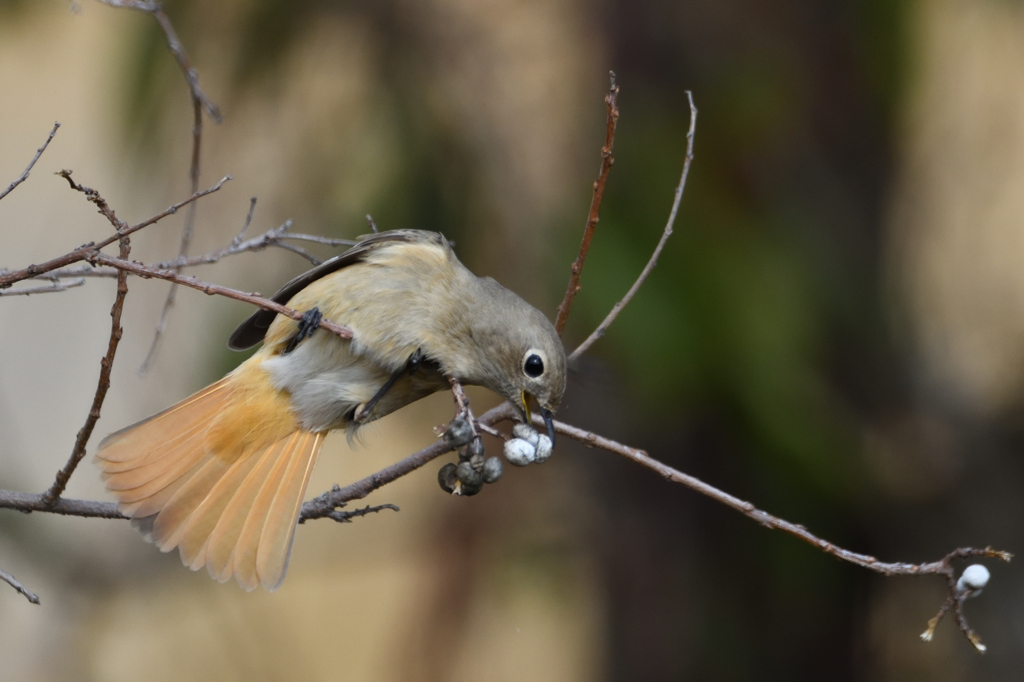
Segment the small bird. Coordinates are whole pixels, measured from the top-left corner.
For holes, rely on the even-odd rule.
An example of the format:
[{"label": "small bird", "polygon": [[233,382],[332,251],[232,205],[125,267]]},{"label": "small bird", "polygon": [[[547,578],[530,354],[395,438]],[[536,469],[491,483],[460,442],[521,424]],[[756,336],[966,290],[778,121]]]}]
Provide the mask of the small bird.
[{"label": "small bird", "polygon": [[[560,403],[566,383],[566,359],[562,344],[551,322],[539,311],[490,278],[478,278],[457,259],[449,242],[441,234],[414,230],[396,230],[365,236],[352,248],[287,283],[272,299],[306,313],[301,324],[261,308],[230,336],[229,347],[241,350],[263,341],[262,348],[225,377],[166,410],[103,439],[96,455],[108,489],[117,497],[120,511],[164,553],[178,547],[183,563],[195,571],[205,565],[211,576],[223,583],[233,577],[247,591],[261,585],[272,592],[283,582],[305,490],[327,432],[346,428],[350,436],[362,425],[449,386],[448,377],[492,390],[514,404],[528,420],[530,395],[536,400],[553,438],[552,415]],[[316,328],[321,315],[352,330],[351,341]]]}]

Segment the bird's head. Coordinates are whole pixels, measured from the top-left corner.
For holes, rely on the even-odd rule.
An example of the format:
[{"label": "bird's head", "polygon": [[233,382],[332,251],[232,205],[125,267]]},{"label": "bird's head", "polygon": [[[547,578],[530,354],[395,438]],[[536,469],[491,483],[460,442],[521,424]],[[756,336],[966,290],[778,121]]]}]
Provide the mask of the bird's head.
[{"label": "bird's head", "polygon": [[554,441],[553,413],[558,409],[566,386],[567,362],[563,345],[553,325],[541,312],[512,293],[489,280],[491,309],[474,324],[474,334],[482,357],[486,357],[486,370],[478,383],[500,394],[517,407],[528,423],[530,419],[531,397],[539,407],[550,437]]}]

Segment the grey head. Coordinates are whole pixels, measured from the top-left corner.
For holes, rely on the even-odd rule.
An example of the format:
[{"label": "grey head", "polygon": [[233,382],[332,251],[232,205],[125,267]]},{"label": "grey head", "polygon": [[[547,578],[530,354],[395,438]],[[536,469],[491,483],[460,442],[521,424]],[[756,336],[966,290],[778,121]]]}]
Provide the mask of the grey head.
[{"label": "grey head", "polygon": [[481,360],[474,369],[478,376],[472,377],[473,381],[505,397],[529,420],[531,395],[539,406],[550,435],[554,441],[553,414],[559,407],[566,385],[567,363],[564,348],[554,327],[545,315],[522,299],[490,278],[478,278],[479,295],[474,297],[478,309],[471,314],[471,334]]}]

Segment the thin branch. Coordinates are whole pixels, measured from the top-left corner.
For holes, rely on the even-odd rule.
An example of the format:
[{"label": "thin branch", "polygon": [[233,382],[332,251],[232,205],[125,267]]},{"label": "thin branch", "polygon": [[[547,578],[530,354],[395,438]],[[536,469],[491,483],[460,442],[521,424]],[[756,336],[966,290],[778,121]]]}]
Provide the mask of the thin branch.
[{"label": "thin branch", "polygon": [[282,241],[278,241],[275,246],[299,255],[307,260],[314,266],[320,265],[323,261],[309,252],[302,248]]},{"label": "thin branch", "polygon": [[[296,234],[287,232],[291,225],[291,220],[249,240],[239,241],[237,235],[230,245],[204,254],[155,263],[147,266],[156,269],[165,269],[182,268],[215,263],[226,257],[246,252],[257,252],[269,247],[281,248],[287,239],[295,239],[333,246],[350,246],[356,243],[352,240],[325,238],[316,235]],[[117,269],[97,268],[87,264],[86,266],[62,268],[38,274],[30,279],[43,279],[55,282],[62,279],[77,278],[117,278]],[[304,252],[302,254],[313,262],[320,262],[315,257]],[[9,272],[0,268],[0,277]],[[0,297],[6,292],[0,291]]]},{"label": "thin branch", "polygon": [[[56,475],[54,482],[43,496],[45,503],[51,506],[59,499],[72,475],[85,454],[88,441],[101,414],[101,409],[110,385],[110,374],[118,345],[123,333],[120,323],[124,302],[127,292],[127,272],[120,271],[117,280],[115,299],[111,309],[111,330],[106,354],[101,360],[100,373],[92,404],[85,423],[79,431],[71,454],[66,464]],[[119,241],[119,253],[121,261],[127,259],[130,253],[130,237],[122,236]]]},{"label": "thin branch", "polygon": [[61,498],[51,505],[47,503],[42,493],[37,494],[6,490],[0,490],[0,508],[8,508],[26,513],[37,512],[42,512],[68,516],[127,520],[128,518],[119,512],[117,504],[112,502],[107,502]]},{"label": "thin branch", "polygon": [[41,147],[37,149],[36,153],[20,177],[13,182],[4,190],[0,194],[0,201],[4,198],[18,186],[26,180],[34,166],[48,146],[54,137],[61,124],[59,122],[55,122],[53,127],[50,132],[47,139]]},{"label": "thin branch", "polygon": [[[27,279],[40,280],[45,280],[53,282],[64,279],[87,278],[116,278],[118,271],[111,269],[97,269],[90,265],[62,268],[43,273]],[[0,268],[0,276],[7,274],[8,270]]]},{"label": "thin branch", "polygon": [[598,178],[594,184],[594,191],[587,222],[582,241],[577,257],[571,267],[569,283],[564,297],[558,309],[555,324],[556,331],[561,334],[565,326],[575,298],[581,288],[580,277],[599,218],[599,210],[603,197],[608,174],[614,162],[613,148],[616,125],[619,115],[617,100],[619,89],[616,83],[614,72],[610,72],[610,89],[605,99],[607,110],[606,141],[601,151],[602,161]]},{"label": "thin branch", "polygon": [[[801,525],[795,524],[775,516],[694,477],[677,470],[652,458],[644,451],[624,445],[570,425],[555,420],[556,431],[587,445],[618,454],[657,473],[670,482],[681,484],[737,511],[767,528],[784,531],[839,559],[887,576],[900,575],[939,575],[945,577],[952,602],[948,603],[929,624],[929,631],[933,629],[944,612],[952,606],[957,618],[958,626],[980,653],[985,650],[977,635],[971,631],[960,609],[963,599],[959,598],[952,564],[954,560],[972,557],[988,557],[1010,562],[1013,554],[991,548],[958,548],[937,561],[919,564],[900,562],[882,562],[873,556],[852,552],[816,536]],[[538,416],[534,416],[533,423],[542,428],[545,422]]]},{"label": "thin branch", "polygon": [[[232,175],[226,175],[220,180],[208,189],[192,194],[188,199],[173,205],[163,212],[154,216],[151,218],[130,228],[127,233],[129,234],[155,223],[164,218],[175,213],[182,208],[207,195],[217,191],[228,181],[232,179]],[[116,237],[114,237],[99,243],[97,249],[116,241]]]},{"label": "thin branch", "polygon": [[[203,281],[191,276],[178,275],[174,271],[153,268],[137,262],[115,258],[101,252],[91,251],[86,257],[89,262],[101,264],[134,274],[144,278],[158,278],[184,285],[198,290],[210,295],[218,295],[246,302],[277,313],[298,321],[304,319],[302,313],[255,294],[249,294],[236,290]],[[321,319],[319,327],[346,339],[352,338],[352,330],[325,319]]]},{"label": "thin branch", "polygon": [[[300,518],[306,520],[327,517],[332,511],[350,501],[364,498],[377,489],[410,473],[452,450],[452,446],[444,439],[440,439],[429,446],[361,480],[343,487],[336,487],[303,504]],[[478,418],[478,423],[490,426],[500,422],[516,418],[517,411],[511,404],[506,402],[490,410]]]},{"label": "thin branch", "polygon": [[[400,511],[399,507],[393,504],[387,503],[374,506],[367,506],[362,508],[349,511],[344,511],[338,510],[332,511],[319,518],[328,518],[335,521],[343,523],[351,523],[352,519],[362,517],[372,513],[378,513],[386,509],[398,512]],[[305,523],[306,519],[301,517],[297,523],[301,524]]]},{"label": "thin branch", "polygon": [[[131,8],[151,14],[163,30],[169,49],[176,60],[187,82],[193,106],[192,150],[189,174],[192,194],[197,192],[199,187],[204,108],[217,124],[222,120],[219,110],[201,90],[197,71],[191,63],[171,22],[159,4],[134,2],[115,2],[100,0],[114,6]],[[176,299],[177,287],[173,283],[169,290],[147,355],[139,370],[139,374],[145,374],[151,366],[163,336],[167,321]],[[194,203],[189,206],[183,228],[179,250],[179,257],[186,257],[194,235],[194,228],[198,205]]]},{"label": "thin branch", "polygon": [[[1010,553],[991,549],[962,548],[955,550],[939,561],[921,564],[880,562],[877,558],[843,549],[810,533],[805,527],[774,516],[753,505],[650,457],[646,452],[556,420],[554,425],[558,433],[587,445],[620,455],[657,473],[668,481],[686,486],[735,510],[768,528],[782,530],[837,558],[888,576],[903,575],[950,574],[952,561],[975,556],[983,556],[1008,561],[1013,557]],[[443,438],[434,443],[381,470],[345,487],[337,486],[304,504],[300,519],[307,520],[326,517],[329,512],[353,500],[362,499],[374,491],[421,467],[453,449]],[[52,506],[47,506],[42,495],[0,490],[0,508],[9,508],[27,512],[36,511],[78,516],[120,519],[128,518],[118,512],[116,503],[62,499]],[[478,423],[488,427],[519,418],[517,408],[506,402],[479,416]],[[536,414],[532,422],[542,428],[544,421]]]},{"label": "thin branch", "polygon": [[[186,200],[173,205],[164,211],[140,223],[125,229],[101,241],[87,243],[63,255],[40,264],[34,264],[17,271],[4,271],[0,276],[0,289],[4,289],[19,281],[30,279],[84,260],[88,260],[90,255],[119,239],[151,225],[174,213],[181,208],[201,198],[219,190],[232,176],[227,175],[210,188],[194,194]],[[80,188],[69,179],[70,171],[62,171],[59,175],[66,177],[73,188]],[[81,192],[89,188],[81,188]]]},{"label": "thin branch", "polygon": [[[928,621],[926,629],[920,636],[923,641],[930,642],[933,637],[935,629],[946,613],[952,611],[958,628],[961,632],[972,644],[979,653],[984,653],[987,648],[982,642],[980,638],[970,627],[963,612],[963,602],[967,599],[979,595],[983,588],[974,589],[966,586],[962,588],[951,567],[946,574],[948,596],[936,615]],[[951,556],[946,558],[961,558]]]},{"label": "thin branch", "polygon": [[[113,269],[102,269],[93,267],[90,265],[61,268],[37,275],[28,279],[37,280],[45,280],[53,282],[69,279],[86,278],[102,278],[104,279],[117,277],[117,271]],[[9,271],[0,268],[0,277]],[[1,291],[0,295],[4,295]]]},{"label": "thin branch", "polygon": [[12,575],[4,570],[0,569],[0,579],[8,584],[27,599],[30,603],[38,605],[40,604],[40,600],[38,596],[23,585]]},{"label": "thin branch", "polygon": [[[177,285],[172,283],[169,289],[147,354],[138,371],[140,375],[146,374],[151,367],[162,339],[170,312],[176,302]],[[202,105],[194,90],[192,94],[194,115],[192,155],[189,174],[192,194],[198,191],[200,172],[200,160],[202,129]],[[179,257],[184,258],[188,253],[194,234],[194,227],[198,204],[193,202],[187,209],[179,250]],[[166,24],[165,31],[173,31],[165,16],[160,26]],[[164,16],[162,12],[156,14],[158,20]],[[180,268],[175,268],[175,272],[180,272]]]},{"label": "thin branch", "polygon": [[182,72],[186,79],[192,99],[201,103],[202,107],[213,120],[218,123],[222,122],[222,116],[218,108],[205,94],[200,87],[198,73],[191,63],[169,19],[163,11],[162,4],[155,2],[147,2],[136,0],[98,0],[102,3],[112,7],[137,10],[154,16],[164,33],[170,51],[177,61]]},{"label": "thin branch", "polygon": [[281,237],[284,239],[292,239],[312,242],[335,247],[340,246],[353,246],[359,242],[354,240],[334,238],[330,238],[317,235],[313,235],[298,233],[290,233]]},{"label": "thin branch", "polygon": [[570,361],[574,360],[587,350],[599,339],[603,336],[622,310],[632,299],[653,270],[664,247],[672,233],[693,158],[693,147],[697,114],[691,91],[686,90],[690,108],[690,124],[687,136],[687,150],[681,178],[675,192],[673,203],[663,234],[648,262],[633,285],[626,294],[612,309],[606,317],[588,338],[575,349],[568,357]]},{"label": "thin branch", "polygon": [[64,169],[55,174],[64,178],[69,184],[72,189],[85,194],[88,201],[95,204],[100,212],[111,224],[114,228],[116,233],[107,243],[111,243],[125,236],[128,229],[128,225],[118,218],[115,212],[97,190],[76,183],[72,178],[72,170]]},{"label": "thin branch", "polygon": [[[670,482],[682,484],[739,512],[766,527],[786,532],[837,558],[885,575],[940,575],[946,577],[951,591],[956,589],[952,564],[956,560],[971,557],[990,557],[1009,562],[1012,557],[1010,553],[987,548],[959,548],[937,561],[919,564],[899,562],[882,562],[873,556],[852,552],[814,535],[804,527],[774,516],[713,486],[651,458],[647,453],[559,421],[554,421],[556,432],[592,447],[600,448],[627,458],[657,473]],[[410,473],[452,450],[451,445],[443,438],[425,448],[365,478],[343,487],[337,486],[304,503],[300,515],[300,523],[318,518],[337,518],[340,509],[350,501],[364,498],[374,491]],[[0,506],[25,511],[41,511],[69,515],[123,519],[114,503],[59,499],[53,507],[46,507],[43,496],[0,490]],[[518,412],[511,404],[506,402],[486,412],[477,421],[480,426],[491,427],[500,422],[518,419]],[[943,607],[940,615],[951,608],[955,610],[961,629],[976,646],[981,642],[967,626],[958,605],[952,603]],[[543,419],[535,415],[534,422],[539,428],[544,426]]]},{"label": "thin branch", "polygon": [[250,198],[250,204],[248,212],[242,228],[232,241],[230,246],[236,246],[240,245],[251,224],[257,202],[257,197],[254,196]]},{"label": "thin branch", "polygon": [[76,287],[84,285],[86,280],[82,277],[65,281],[58,279],[48,286],[28,287],[18,289],[0,290],[0,297],[8,296],[29,295],[45,293],[61,292]]}]

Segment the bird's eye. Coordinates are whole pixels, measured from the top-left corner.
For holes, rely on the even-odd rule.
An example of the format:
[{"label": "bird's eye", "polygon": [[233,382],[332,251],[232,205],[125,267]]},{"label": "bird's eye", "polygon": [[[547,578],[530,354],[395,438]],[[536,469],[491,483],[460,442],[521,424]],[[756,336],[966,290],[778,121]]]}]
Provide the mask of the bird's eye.
[{"label": "bird's eye", "polygon": [[540,377],[544,372],[544,361],[541,352],[535,349],[530,349],[526,354],[523,361],[523,370],[526,375],[532,378]]}]

